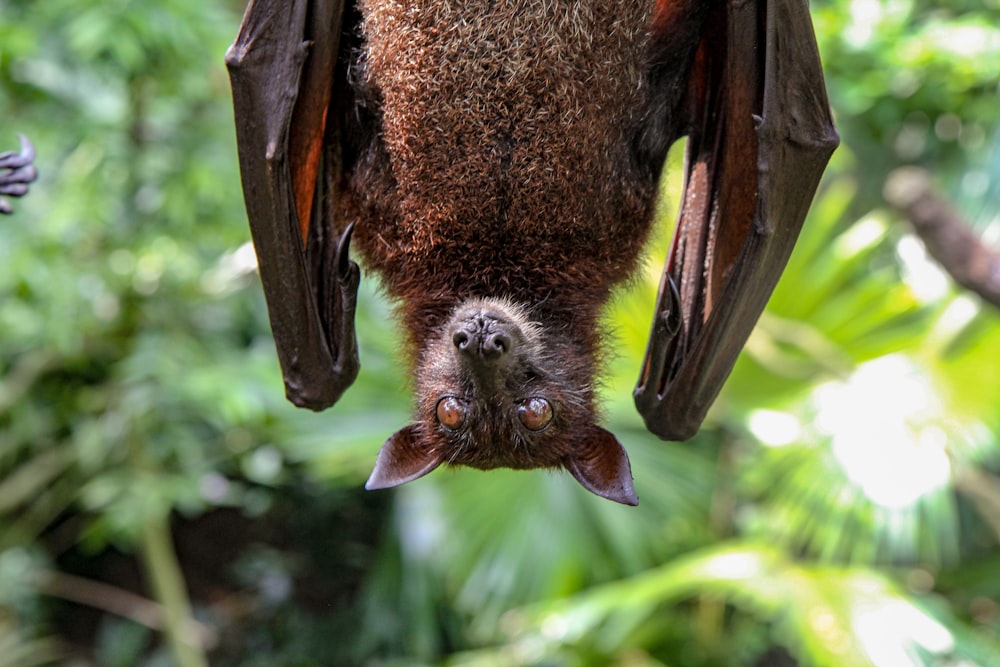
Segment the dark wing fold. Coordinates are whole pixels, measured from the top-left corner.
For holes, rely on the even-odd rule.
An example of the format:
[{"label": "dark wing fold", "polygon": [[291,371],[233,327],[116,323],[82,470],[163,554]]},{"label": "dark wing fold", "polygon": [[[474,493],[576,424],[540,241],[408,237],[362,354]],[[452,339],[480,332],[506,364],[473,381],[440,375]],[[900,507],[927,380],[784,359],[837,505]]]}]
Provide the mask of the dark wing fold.
[{"label": "dark wing fold", "polygon": [[786,265],[825,166],[839,140],[831,118],[807,0],[718,1],[707,19],[691,72],[679,132],[689,134],[684,196],[670,254],[666,262],[645,362],[634,396],[648,429],[664,439],[682,440],[694,435],[719,392]]},{"label": "dark wing fold", "polygon": [[354,309],[359,276],[357,265],[347,259],[348,231],[340,244],[331,221],[322,218],[321,197],[324,136],[334,94],[334,74],[344,13],[344,0],[250,0],[236,40],[225,56],[232,83],[239,155],[244,194],[261,277],[288,398],[298,406],[319,410],[333,404],[357,376],[358,362],[354,332]]}]

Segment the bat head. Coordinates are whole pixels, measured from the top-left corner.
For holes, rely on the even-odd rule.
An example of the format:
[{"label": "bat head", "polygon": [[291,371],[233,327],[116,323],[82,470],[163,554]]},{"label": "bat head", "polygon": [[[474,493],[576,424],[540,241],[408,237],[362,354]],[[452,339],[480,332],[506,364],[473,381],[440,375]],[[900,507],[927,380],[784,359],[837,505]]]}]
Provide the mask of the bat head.
[{"label": "bat head", "polygon": [[592,389],[593,363],[566,335],[565,327],[545,327],[531,320],[521,307],[500,299],[474,299],[461,305],[427,346],[417,367],[418,412],[416,421],[395,433],[383,444],[366,489],[388,488],[419,478],[445,463],[485,469],[504,467],[521,469],[564,467],[586,488],[601,497],[631,505],[637,504],[628,457],[615,436],[595,423]]}]

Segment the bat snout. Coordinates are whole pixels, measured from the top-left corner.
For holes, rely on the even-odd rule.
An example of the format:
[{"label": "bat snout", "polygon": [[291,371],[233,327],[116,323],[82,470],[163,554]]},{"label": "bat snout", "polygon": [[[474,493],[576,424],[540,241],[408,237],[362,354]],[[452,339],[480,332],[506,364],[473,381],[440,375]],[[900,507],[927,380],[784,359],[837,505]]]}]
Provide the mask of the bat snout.
[{"label": "bat snout", "polygon": [[513,352],[515,341],[514,333],[509,330],[513,325],[486,317],[480,317],[455,324],[452,329],[452,340],[456,353],[466,362],[475,366],[496,364],[505,356]]}]

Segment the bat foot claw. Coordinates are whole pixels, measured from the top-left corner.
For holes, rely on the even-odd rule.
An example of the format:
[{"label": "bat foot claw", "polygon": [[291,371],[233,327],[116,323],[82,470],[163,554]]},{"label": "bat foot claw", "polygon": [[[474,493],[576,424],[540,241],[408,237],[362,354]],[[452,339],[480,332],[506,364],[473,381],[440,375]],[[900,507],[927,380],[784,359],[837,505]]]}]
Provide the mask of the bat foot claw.
[{"label": "bat foot claw", "polygon": [[[19,197],[26,195],[29,189],[29,184],[37,179],[37,171],[33,164],[35,153],[34,147],[25,136],[20,135],[21,148],[20,152],[10,152],[0,153],[0,195]],[[8,202],[0,199],[0,214],[11,214],[13,210]]]}]

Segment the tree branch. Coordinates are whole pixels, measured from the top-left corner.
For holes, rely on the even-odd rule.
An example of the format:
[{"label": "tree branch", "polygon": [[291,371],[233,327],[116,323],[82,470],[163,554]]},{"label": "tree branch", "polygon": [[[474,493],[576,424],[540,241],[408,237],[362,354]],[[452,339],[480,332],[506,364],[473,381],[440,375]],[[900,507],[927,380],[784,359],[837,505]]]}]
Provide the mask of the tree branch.
[{"label": "tree branch", "polygon": [[[39,593],[88,606],[128,619],[157,631],[164,631],[166,626],[164,609],[162,605],[123,589],[102,582],[86,579],[58,571],[43,571],[36,574],[32,581]],[[188,620],[191,633],[196,636],[204,648],[212,648],[217,642],[216,632],[210,627],[192,618]]]},{"label": "tree branch", "polygon": [[931,255],[957,283],[979,295],[984,300],[1000,309],[1000,252],[984,245],[954,206],[934,187],[929,171],[914,167],[903,167],[892,172],[886,182],[884,193],[886,200],[906,216]]}]

